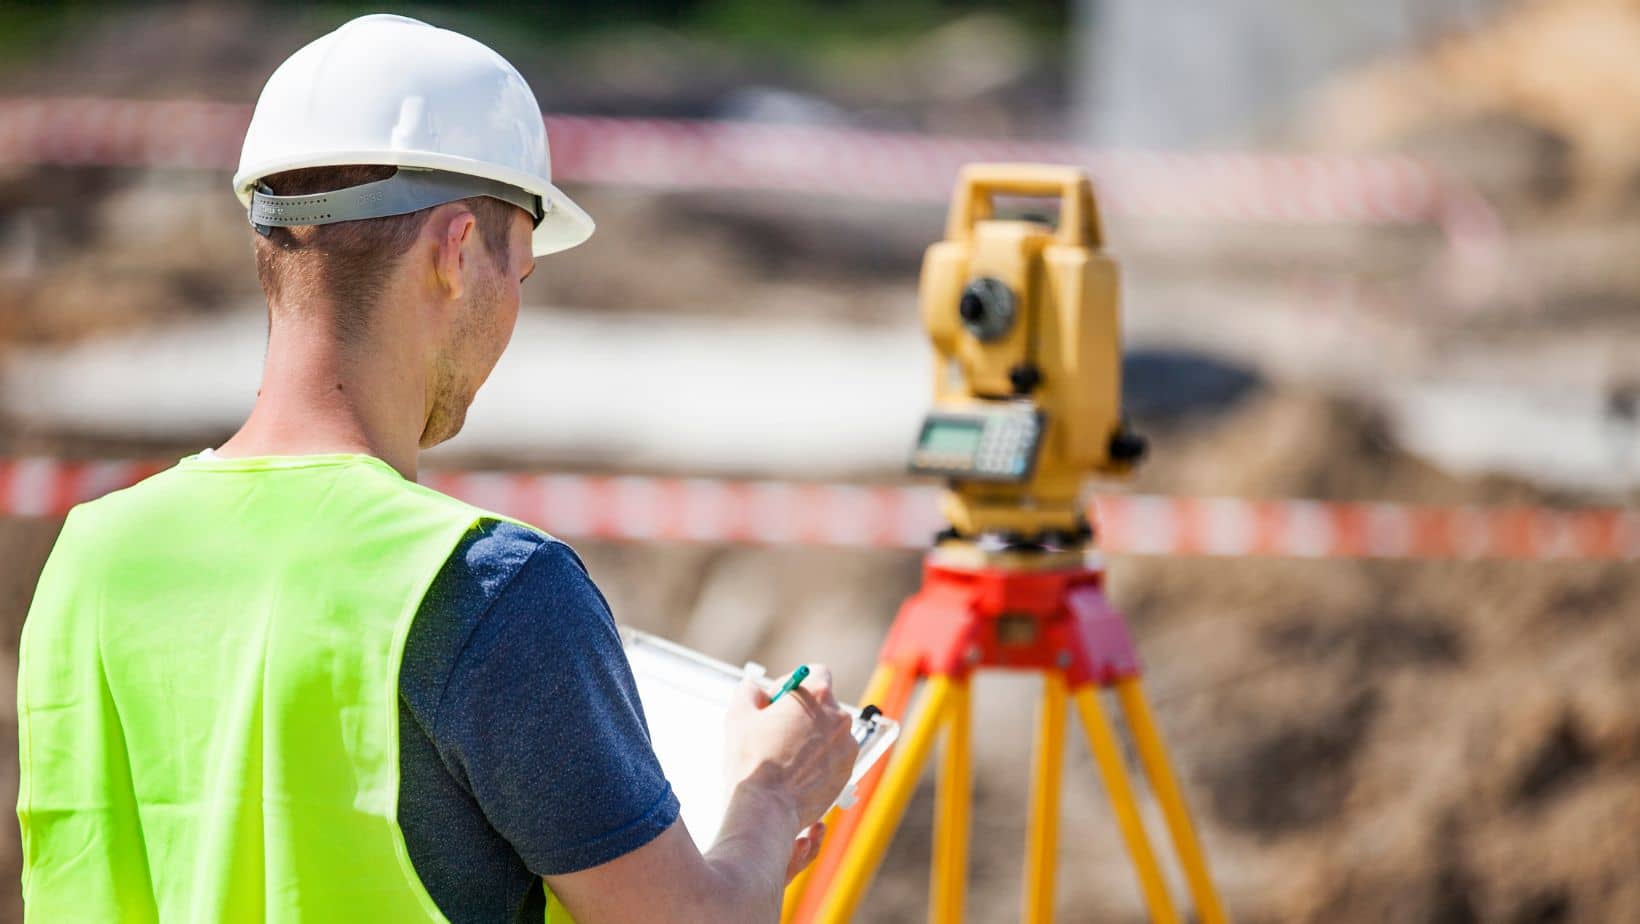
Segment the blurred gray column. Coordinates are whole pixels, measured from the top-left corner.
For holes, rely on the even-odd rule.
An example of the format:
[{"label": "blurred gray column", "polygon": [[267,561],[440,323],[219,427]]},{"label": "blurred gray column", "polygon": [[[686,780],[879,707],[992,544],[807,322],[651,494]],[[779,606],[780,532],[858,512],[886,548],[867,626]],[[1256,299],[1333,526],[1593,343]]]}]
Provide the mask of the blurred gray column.
[{"label": "blurred gray column", "polygon": [[1450,30],[1475,24],[1508,0],[1077,0],[1073,70],[1076,129],[1081,140],[1099,144],[1151,148],[1186,148],[1248,143],[1276,135],[1302,95],[1337,73],[1387,54],[1410,50]]}]

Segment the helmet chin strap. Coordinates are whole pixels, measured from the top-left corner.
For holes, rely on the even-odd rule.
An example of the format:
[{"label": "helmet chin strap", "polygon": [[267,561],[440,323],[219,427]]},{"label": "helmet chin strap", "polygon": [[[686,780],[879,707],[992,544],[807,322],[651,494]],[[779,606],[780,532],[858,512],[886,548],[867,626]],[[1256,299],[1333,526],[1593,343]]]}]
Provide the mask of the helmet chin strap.
[{"label": "helmet chin strap", "polygon": [[515,205],[530,214],[535,225],[539,225],[550,205],[540,196],[496,180],[454,172],[400,166],[392,177],[364,184],[323,193],[289,196],[274,195],[266,185],[259,182],[253,194],[247,219],[258,233],[267,236],[273,227],[309,226],[405,214],[472,196],[488,196]]}]

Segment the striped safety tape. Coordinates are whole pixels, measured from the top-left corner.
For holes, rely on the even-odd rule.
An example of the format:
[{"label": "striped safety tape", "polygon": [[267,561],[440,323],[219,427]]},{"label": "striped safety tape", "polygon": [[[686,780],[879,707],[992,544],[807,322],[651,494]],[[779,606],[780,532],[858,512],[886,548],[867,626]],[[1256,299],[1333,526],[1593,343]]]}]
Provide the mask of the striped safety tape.
[{"label": "striped safety tape", "polygon": [[[1094,517],[1104,550],[1128,554],[1413,559],[1640,559],[1640,509],[1461,508],[1372,503],[1105,495],[1094,500]],[[429,487],[572,538],[712,542],[912,549],[925,546],[939,526],[935,488],[649,477],[442,471],[423,475]],[[75,461],[29,457],[0,460],[0,513],[38,517],[61,517],[75,504],[131,484],[169,464],[149,461]]]},{"label": "striped safety tape", "polygon": [[[1111,213],[1156,218],[1382,225],[1436,224],[1458,257],[1484,259],[1501,251],[1502,225],[1485,199],[1420,162],[1400,156],[1290,156],[1236,153],[1189,154],[1106,150],[1056,143],[943,137],[917,134],[774,124],[547,115],[557,181],[645,186],[671,190],[747,189],[815,193],[903,201],[945,202],[961,165],[976,161],[1065,162],[1088,167],[1100,190],[1102,207]],[[233,169],[251,110],[248,105],[197,101],[150,101],[89,98],[0,98],[0,164],[108,165]]]}]

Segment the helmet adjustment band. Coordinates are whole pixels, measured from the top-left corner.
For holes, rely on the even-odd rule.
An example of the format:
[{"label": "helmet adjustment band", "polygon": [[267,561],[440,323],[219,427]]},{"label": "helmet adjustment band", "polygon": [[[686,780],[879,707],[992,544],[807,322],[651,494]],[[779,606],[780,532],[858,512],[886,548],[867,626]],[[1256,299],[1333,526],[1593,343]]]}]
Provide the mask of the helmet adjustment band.
[{"label": "helmet adjustment band", "polygon": [[267,236],[273,227],[318,225],[406,214],[460,199],[482,195],[513,204],[529,213],[535,226],[539,226],[550,205],[542,196],[497,180],[450,171],[400,166],[394,175],[385,179],[332,191],[305,195],[275,196],[265,184],[257,182],[247,218],[258,233]]}]

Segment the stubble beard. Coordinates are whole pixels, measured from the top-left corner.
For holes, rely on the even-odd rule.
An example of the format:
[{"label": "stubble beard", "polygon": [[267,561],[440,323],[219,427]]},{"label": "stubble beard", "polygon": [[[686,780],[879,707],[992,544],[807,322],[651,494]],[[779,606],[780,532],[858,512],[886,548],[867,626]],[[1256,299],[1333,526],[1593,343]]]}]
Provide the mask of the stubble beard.
[{"label": "stubble beard", "polygon": [[453,362],[446,356],[441,358],[435,370],[435,379],[432,404],[419,441],[420,448],[427,449],[437,445],[455,436],[463,426],[470,397],[464,399],[457,385],[457,373]]},{"label": "stubble beard", "polygon": [[485,280],[475,292],[472,301],[460,315],[449,345],[435,365],[431,407],[420,439],[420,448],[428,449],[452,438],[463,428],[467,411],[488,371],[479,369],[483,343],[487,343],[487,326],[494,323],[499,290],[492,280]]}]

